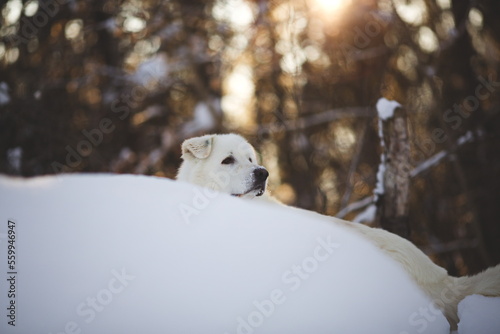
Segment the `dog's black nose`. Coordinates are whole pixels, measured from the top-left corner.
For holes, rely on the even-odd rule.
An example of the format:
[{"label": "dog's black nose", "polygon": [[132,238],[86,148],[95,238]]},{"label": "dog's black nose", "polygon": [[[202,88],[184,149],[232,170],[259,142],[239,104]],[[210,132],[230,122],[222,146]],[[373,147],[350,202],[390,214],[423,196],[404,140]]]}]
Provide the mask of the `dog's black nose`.
[{"label": "dog's black nose", "polygon": [[269,174],[267,170],[265,168],[261,167],[254,170],[254,177],[256,182],[263,182],[268,178]]}]

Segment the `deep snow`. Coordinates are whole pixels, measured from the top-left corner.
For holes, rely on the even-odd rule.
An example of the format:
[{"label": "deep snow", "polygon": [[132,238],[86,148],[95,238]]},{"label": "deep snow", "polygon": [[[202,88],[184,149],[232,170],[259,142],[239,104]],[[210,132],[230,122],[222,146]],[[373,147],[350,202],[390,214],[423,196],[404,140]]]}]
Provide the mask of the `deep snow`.
[{"label": "deep snow", "polygon": [[[0,273],[10,283],[0,285],[0,333],[11,333],[235,333],[449,333],[449,326],[442,315],[394,262],[362,238],[335,224],[336,219],[288,207],[236,198],[162,178],[125,175],[64,175],[24,180],[0,176]],[[9,244],[16,262],[8,269]],[[8,325],[15,314],[15,326]],[[15,232],[15,240],[9,239]]]},{"label": "deep snow", "polygon": [[458,305],[458,313],[460,320],[458,327],[458,334],[496,334],[500,333],[500,297],[496,297],[496,298],[477,295],[466,296]]}]

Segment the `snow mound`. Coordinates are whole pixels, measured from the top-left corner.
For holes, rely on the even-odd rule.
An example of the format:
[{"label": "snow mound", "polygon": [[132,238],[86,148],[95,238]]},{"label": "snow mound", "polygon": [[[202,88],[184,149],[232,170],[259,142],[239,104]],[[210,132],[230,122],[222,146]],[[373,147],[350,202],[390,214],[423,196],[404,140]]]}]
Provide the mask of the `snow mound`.
[{"label": "snow mound", "polygon": [[470,295],[463,299],[458,306],[458,314],[460,321],[458,324],[458,334],[496,334],[500,333],[500,297],[487,297],[479,295]]},{"label": "snow mound", "polygon": [[449,333],[449,325],[443,316],[397,264],[380,252],[366,240],[337,224],[337,219],[257,200],[248,201],[162,178],[125,175],[67,175],[27,179],[0,177],[0,270],[9,283],[0,285],[1,333],[202,333],[233,334],[270,333],[274,334],[369,333],[374,334]]}]

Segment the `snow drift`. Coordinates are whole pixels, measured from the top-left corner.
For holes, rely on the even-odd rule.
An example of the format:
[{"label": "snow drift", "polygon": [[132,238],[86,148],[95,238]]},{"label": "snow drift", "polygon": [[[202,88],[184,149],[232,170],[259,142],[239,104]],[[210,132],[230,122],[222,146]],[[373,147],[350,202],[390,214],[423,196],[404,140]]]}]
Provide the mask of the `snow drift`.
[{"label": "snow drift", "polygon": [[6,284],[0,286],[1,321],[0,333],[228,333],[345,333],[449,333],[449,326],[443,315],[415,285],[401,268],[361,237],[335,224],[335,219],[292,208],[255,201],[247,201],[179,182],[153,177],[122,175],[67,175],[27,179],[0,177],[0,269]]},{"label": "snow drift", "polygon": [[458,326],[458,334],[496,334],[500,333],[500,297],[487,297],[479,295],[469,295],[458,304],[458,315],[460,319]]}]

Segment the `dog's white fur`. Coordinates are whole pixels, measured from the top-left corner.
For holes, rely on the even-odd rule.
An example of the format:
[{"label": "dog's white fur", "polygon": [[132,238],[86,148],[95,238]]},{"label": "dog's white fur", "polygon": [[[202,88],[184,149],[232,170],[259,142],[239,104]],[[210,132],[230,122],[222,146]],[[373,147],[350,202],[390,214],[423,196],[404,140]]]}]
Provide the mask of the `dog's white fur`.
[{"label": "dog's white fur", "polygon": [[[477,294],[488,296],[500,296],[500,265],[488,269],[474,276],[462,277],[453,277],[448,275],[445,269],[440,267],[434,263],[420,250],[409,241],[396,235],[384,230],[342,220],[331,217],[333,222],[354,230],[367,238],[383,252],[399,263],[404,269],[432,300],[436,306],[442,309],[450,324],[452,329],[456,329],[458,320],[457,311],[457,305],[466,295]],[[261,189],[253,190],[255,181],[252,175],[256,168],[263,168],[257,164],[257,158],[253,147],[239,135],[229,134],[227,135],[210,135],[188,139],[182,144],[183,162],[177,175],[177,179],[218,190],[230,194],[251,198],[262,195]],[[228,165],[221,163],[229,156],[233,156],[235,160],[234,164]],[[265,193],[264,198],[277,202]]]}]

